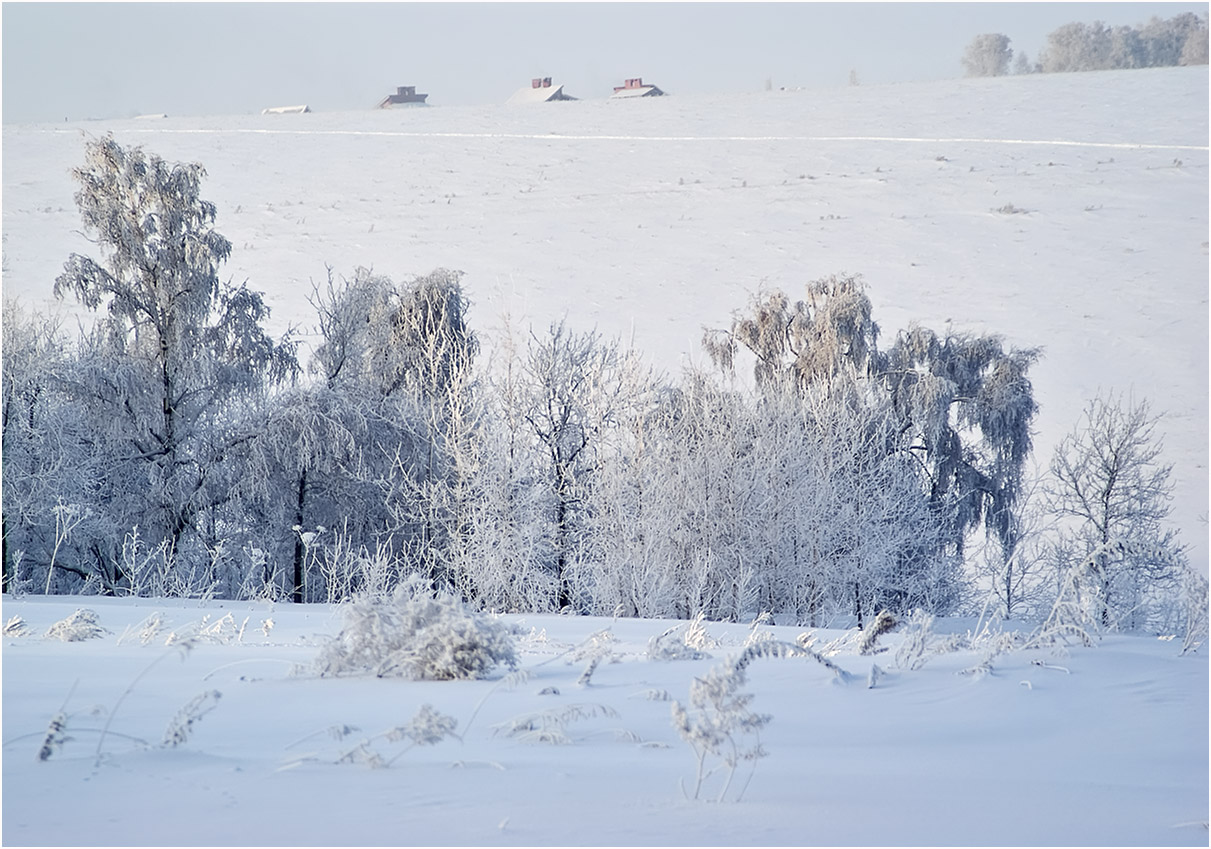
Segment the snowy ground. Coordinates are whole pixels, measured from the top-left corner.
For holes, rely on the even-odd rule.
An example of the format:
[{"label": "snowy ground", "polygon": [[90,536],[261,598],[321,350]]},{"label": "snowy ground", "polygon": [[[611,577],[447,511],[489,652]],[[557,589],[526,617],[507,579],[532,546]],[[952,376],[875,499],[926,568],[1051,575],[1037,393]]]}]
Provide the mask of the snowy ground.
[{"label": "snowy ground", "polygon": [[[104,134],[208,167],[204,196],[219,205],[218,227],[235,245],[226,273],[268,293],[276,329],[311,324],[310,283],[366,264],[399,280],[442,266],[465,270],[474,326],[487,332],[507,313],[522,327],[559,318],[626,338],[666,370],[697,359],[702,325],[721,326],[763,285],[798,293],[803,282],[844,271],[865,275],[880,324],[888,334],[911,323],[1003,333],[1012,344],[1046,348],[1035,372],[1041,464],[1097,390],[1131,391],[1165,413],[1166,459],[1176,465],[1174,517],[1203,572],[1207,568],[1208,80],[1206,67],[978,80],[735,96],[331,114],[168,119],[3,127],[4,293],[42,307],[69,252],[86,252],[68,171],[83,162],[83,134]],[[672,623],[545,616],[516,617],[526,681],[430,683],[292,675],[340,625],[332,608],[140,600],[4,598],[3,617],[23,616],[33,633],[5,639],[3,651],[3,842],[7,844],[432,844],[1206,845],[1208,810],[1208,667],[1205,657],[1178,657],[1178,642],[1114,635],[1092,650],[1014,652],[994,659],[990,675],[959,675],[984,658],[980,648],[939,655],[918,670],[896,669],[895,647],[872,660],[844,643],[832,659],[855,677],[846,685],[810,659],[758,660],[749,677],[754,709],[774,717],[761,737],[766,749],[739,804],[686,801],[678,784],[693,779],[693,756],[671,725],[669,703],[644,697],[658,689],[684,701],[691,681],[744,643],[746,625],[711,625],[713,659],[662,663],[646,660],[647,641]],[[463,738],[409,751],[386,770],[335,762],[360,740],[408,721],[423,702],[457,718]],[[493,730],[516,716],[577,706],[613,714],[568,724],[568,745],[528,743]],[[585,688],[561,654],[608,626],[617,662],[601,666]],[[137,632],[155,611],[176,631],[205,622],[218,631],[181,662],[163,632],[144,646]],[[180,748],[155,746],[187,701],[213,688],[223,695]],[[65,644],[41,635],[80,604],[96,609],[107,636]],[[71,739],[45,763],[35,759],[51,717],[64,709]],[[345,723],[361,730],[339,742],[323,732]],[[872,661],[889,673],[868,690]],[[962,634],[975,623],[947,622],[938,629]],[[817,646],[846,635],[821,631]],[[111,724],[97,763],[99,730]],[[377,740],[386,757],[403,747]]]},{"label": "snowy ground", "polygon": [[705,361],[699,343],[703,326],[721,327],[761,287],[779,287],[796,296],[805,282],[844,271],[865,276],[877,319],[888,336],[912,323],[1004,334],[1014,346],[1043,346],[1045,356],[1032,372],[1038,401],[1036,460],[1045,468],[1055,443],[1077,423],[1085,403],[1100,391],[1131,392],[1165,414],[1166,459],[1175,465],[1174,519],[1204,574],[1207,568],[1208,330],[1208,71],[1199,67],[953,81],[740,95],[340,113],[114,121],[3,127],[4,290],[33,306],[48,305],[53,281],[70,252],[94,252],[80,233],[69,170],[83,163],[83,136],[107,133],[173,160],[200,161],[209,170],[203,196],[218,206],[218,227],[235,245],[225,273],[267,293],[275,330],[315,323],[305,297],[330,267],[340,276],[363,264],[400,281],[440,266],[464,270],[473,326],[485,334],[509,315],[522,329],[566,316],[572,326],[629,339],[659,367],[675,372],[686,360]]},{"label": "snowy ground", "polygon": [[[831,660],[853,676],[847,684],[809,658],[755,660],[745,691],[754,694],[752,710],[773,716],[760,738],[769,756],[738,772],[733,790],[748,781],[742,801],[688,801],[679,787],[693,784],[694,756],[670,723],[670,702],[651,698],[657,690],[685,703],[691,679],[740,651],[750,627],[708,623],[710,659],[658,662],[646,658],[648,640],[676,623],[551,616],[503,617],[518,628],[521,675],[457,682],[322,678],[292,668],[311,664],[322,640],[340,630],[340,614],[330,606],[30,597],[3,600],[4,620],[20,615],[33,633],[3,640],[3,843],[19,845],[1206,845],[1208,810],[1208,663],[1205,655],[1179,657],[1180,641],[1115,635],[1094,648],[1022,650],[996,656],[987,674],[960,674],[985,659],[987,646],[934,655],[918,670],[897,667],[897,651],[910,628],[883,637],[884,654],[859,656],[853,631],[816,631],[816,649],[841,639]],[[424,702],[457,719],[462,738],[409,750],[387,768],[336,762],[362,740],[408,722]],[[499,728],[528,714],[563,715],[576,706],[592,717],[563,724],[564,744],[523,741]],[[222,696],[178,748],[158,746],[168,724],[191,699],[212,689]],[[85,642],[62,642],[42,635],[81,605],[93,609],[108,634]],[[601,629],[611,630],[610,661],[601,664],[584,687],[578,684],[585,662],[569,663],[570,651]],[[68,714],[67,742],[42,763],[36,759],[50,721],[60,709]],[[205,636],[187,656],[164,642],[191,629]],[[936,625],[933,646],[976,623],[950,621]],[[379,738],[370,748],[389,759],[405,747]],[[164,626],[144,643],[147,619],[158,612]],[[757,626],[787,641],[804,629]],[[344,724],[359,729],[340,741],[325,732]],[[868,688],[873,663],[887,673]]]}]

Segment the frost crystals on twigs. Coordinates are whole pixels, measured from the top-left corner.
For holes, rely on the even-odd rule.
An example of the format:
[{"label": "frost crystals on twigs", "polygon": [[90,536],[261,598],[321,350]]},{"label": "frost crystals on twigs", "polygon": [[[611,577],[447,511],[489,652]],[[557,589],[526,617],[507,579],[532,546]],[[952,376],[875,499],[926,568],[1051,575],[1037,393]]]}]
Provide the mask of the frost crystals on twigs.
[{"label": "frost crystals on twigs", "polygon": [[863,655],[875,654],[887,650],[884,648],[876,648],[877,641],[880,636],[893,630],[898,624],[894,616],[884,608],[877,616],[863,631],[859,646],[859,653]]},{"label": "frost crystals on twigs", "polygon": [[415,577],[399,585],[390,601],[380,602],[365,598],[356,600],[347,607],[345,624],[338,636],[322,650],[317,662],[320,674],[326,676],[369,673],[379,677],[402,676],[418,679],[441,680],[481,678],[499,664],[514,666],[516,661],[512,631],[504,625],[469,611],[458,599],[446,594],[431,595],[423,581]]},{"label": "frost crystals on twigs", "polygon": [[716,642],[711,638],[703,625],[703,614],[699,613],[693,620],[670,628],[659,635],[652,637],[649,641],[647,653],[649,659],[662,661],[685,660],[696,660],[712,657],[704,649],[716,647]]},{"label": "frost crystals on twigs", "polygon": [[[685,794],[690,798],[698,799],[707,780],[718,771],[726,768],[726,776],[716,800],[723,801],[726,797],[740,762],[754,762],[767,754],[760,743],[759,730],[771,720],[770,716],[753,712],[748,708],[753,696],[740,690],[746,682],[746,669],[753,660],[761,658],[810,656],[845,678],[846,673],[805,646],[774,640],[767,640],[747,646],[738,656],[714,667],[704,676],[692,680],[688,708],[675,700],[671,706],[672,721],[679,734],[693,749],[698,761],[693,792]],[[752,735],[751,744],[744,743],[747,735]],[[735,800],[744,796],[742,787]]]}]

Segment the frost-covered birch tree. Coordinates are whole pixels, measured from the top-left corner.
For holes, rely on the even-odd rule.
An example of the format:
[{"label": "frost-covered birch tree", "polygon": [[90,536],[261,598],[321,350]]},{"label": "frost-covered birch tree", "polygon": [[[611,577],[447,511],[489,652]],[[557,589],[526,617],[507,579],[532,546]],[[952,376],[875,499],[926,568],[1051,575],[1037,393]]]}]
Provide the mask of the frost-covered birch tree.
[{"label": "frost-covered birch tree", "polygon": [[[910,574],[915,568],[923,581],[928,575],[947,575],[944,604],[954,604],[953,565],[962,560],[967,533],[982,525],[1006,546],[1021,484],[1021,469],[1030,450],[1030,423],[1036,410],[1027,373],[1037,351],[1009,349],[996,337],[951,334],[941,337],[917,326],[899,334],[887,354],[878,349],[879,329],[860,278],[844,276],[815,281],[807,286],[806,298],[794,303],[780,291],[754,298],[748,313],[736,315],[729,330],[708,332],[704,339],[708,352],[725,373],[731,373],[742,354],[752,355],[755,382],[765,402],[789,390],[803,404],[813,393],[829,402],[815,411],[819,417],[828,405],[890,416],[892,423],[880,439],[869,441],[863,463],[885,455],[916,466],[916,474],[896,479],[915,479],[931,518],[928,526],[944,531],[921,536],[921,545],[897,551],[894,585],[922,587]],[[865,611],[862,586],[872,582],[854,577],[853,613],[861,618]],[[875,489],[869,470],[852,481],[857,496]],[[900,504],[903,517],[917,515],[907,503]],[[889,576],[884,563],[872,575]],[[892,592],[887,598],[907,598],[910,594]],[[842,464],[833,473],[840,474],[852,467]]]},{"label": "frost-covered birch tree", "polygon": [[1005,548],[1011,545],[1013,516],[1021,494],[1022,470],[1032,447],[1031,424],[1037,409],[1027,372],[1040,353],[1035,349],[1007,349],[997,336],[948,333],[942,337],[927,328],[915,327],[898,335],[894,345],[880,361],[879,371],[904,429],[914,437],[911,450],[927,473],[930,503],[949,528],[946,547],[961,558],[967,533],[983,525]]},{"label": "frost-covered birch tree", "polygon": [[86,233],[98,246],[101,259],[72,254],[54,285],[56,296],[72,295],[91,310],[105,309],[93,338],[93,355],[114,365],[113,375],[96,373],[72,387],[77,399],[94,407],[98,424],[112,423],[114,453],[107,458],[115,475],[126,475],[131,484],[120,524],[139,524],[146,539],[164,543],[173,557],[184,557],[187,542],[196,549],[188,555],[200,557],[217,542],[214,510],[226,497],[222,487],[211,487],[231,449],[253,435],[232,426],[231,404],[297,372],[293,342],[272,340],[261,327],[269,312],[259,292],[220,283],[217,269],[230,256],[231,243],[213,228],[217,208],[199,196],[205,170],[200,164],[171,164],[137,147],[125,148],[108,136],[86,143],[84,166],[72,172],[80,187],[75,196]]}]

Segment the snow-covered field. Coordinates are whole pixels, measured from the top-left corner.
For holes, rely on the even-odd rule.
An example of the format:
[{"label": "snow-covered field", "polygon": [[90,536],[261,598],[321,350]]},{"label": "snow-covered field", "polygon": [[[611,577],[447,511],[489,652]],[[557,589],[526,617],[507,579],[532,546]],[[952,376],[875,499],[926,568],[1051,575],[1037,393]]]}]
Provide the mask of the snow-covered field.
[{"label": "snow-covered field", "polygon": [[[748,668],[752,711],[773,717],[759,737],[769,756],[740,766],[726,802],[689,801],[680,786],[693,787],[696,758],[672,726],[669,696],[685,704],[691,680],[739,652],[751,633],[747,624],[707,624],[709,659],[649,661],[648,640],[676,623],[551,616],[502,617],[519,628],[520,676],[501,669],[486,681],[429,682],[291,674],[294,664],[311,665],[322,639],[340,630],[340,612],[329,606],[29,597],[4,600],[3,616],[23,616],[33,634],[4,639],[3,843],[16,845],[1206,845],[1208,808],[1208,664],[1205,654],[1179,657],[1180,641],[1114,635],[1094,649],[1014,651],[991,658],[991,672],[960,674],[985,661],[993,642],[932,656],[916,671],[896,663],[911,626],[883,637],[884,654],[858,655],[855,631],[817,631],[815,649],[843,640],[829,659],[853,677],[846,683],[810,658],[759,659]],[[412,749],[376,736],[407,723],[425,703],[458,720],[458,738]],[[110,633],[92,641],[67,643],[41,637],[46,629],[84,604]],[[158,746],[167,728],[190,700],[211,690],[222,695],[175,749]],[[570,662],[577,646],[609,628],[608,654],[585,685],[578,684],[587,661]],[[36,760],[50,719],[66,711],[68,740],[44,762]],[[536,713],[563,742],[527,741],[507,728]],[[365,739],[390,767],[337,762]],[[972,621],[937,623],[931,647],[975,627]],[[164,644],[170,634],[206,633],[188,655]],[[757,626],[789,642],[803,629]],[[716,796],[723,784],[718,774],[702,795]],[[357,728],[339,740],[329,730],[347,725]],[[158,612],[164,624],[152,630],[147,621]],[[871,667],[885,671],[869,689]]]},{"label": "snow-covered field", "polygon": [[[989,79],[731,96],[353,113],[160,119],[3,127],[3,291],[30,306],[54,308],[49,291],[68,254],[95,250],[80,233],[69,169],[83,162],[83,136],[113,132],[117,140],[208,168],[202,196],[218,204],[218,228],[235,246],[224,273],[267,293],[275,331],[311,324],[310,284],[365,264],[400,281],[440,266],[465,270],[474,327],[487,334],[507,313],[522,328],[559,318],[626,338],[666,370],[699,361],[702,325],[721,326],[762,286],[798,293],[804,282],[844,271],[863,274],[885,334],[919,323],[1004,334],[1013,345],[1045,348],[1034,371],[1040,465],[1098,390],[1131,392],[1164,414],[1165,459],[1175,465],[1174,519],[1202,572],[1207,572],[1208,76],[1206,67]],[[1014,651],[993,659],[990,674],[958,675],[984,659],[988,643],[937,656],[917,671],[896,667],[903,631],[884,638],[891,651],[869,658],[846,642],[831,659],[854,676],[847,685],[811,659],[758,660],[749,672],[754,711],[774,717],[760,737],[766,749],[739,804],[686,801],[678,782],[692,783],[695,760],[651,690],[685,701],[691,680],[741,648],[748,626],[712,624],[712,659],[660,663],[645,659],[648,640],[674,623],[516,615],[525,680],[431,683],[292,675],[340,625],[333,608],[136,600],[4,597],[3,617],[23,616],[33,633],[5,639],[3,653],[3,843],[16,844],[659,844],[1206,845],[1208,809],[1208,668],[1206,656],[1178,657],[1179,641],[1115,635],[1093,649]],[[386,770],[335,762],[362,740],[407,722],[424,702],[458,719],[462,739],[411,749]],[[566,724],[566,745],[528,743],[493,727],[532,712],[562,713],[576,705],[598,716]],[[158,748],[164,729],[189,700],[212,689],[223,694],[182,747]],[[46,629],[81,605],[95,609],[108,636],[76,644],[43,638]],[[613,658],[578,687],[583,666],[559,655],[609,627]],[[203,620],[215,633],[181,662],[165,638]],[[45,763],[35,759],[51,718],[64,709],[71,739]],[[168,628],[143,645],[140,624],[159,611]],[[939,622],[936,631],[966,634],[975,622]],[[379,738],[371,743],[388,759],[405,747]],[[342,724],[360,729],[339,741],[324,732]],[[868,690],[872,662],[888,672]],[[846,634],[819,631],[817,648]],[[800,629],[770,629],[790,641]]]},{"label": "snow-covered field", "polygon": [[1045,468],[1055,443],[1077,423],[1086,402],[1100,391],[1131,392],[1165,414],[1166,459],[1175,465],[1174,517],[1200,569],[1207,571],[1208,75],[1205,67],[952,81],[724,96],[308,114],[135,120],[3,127],[4,290],[30,306],[53,308],[52,283],[70,252],[93,252],[80,230],[69,170],[82,164],[84,136],[112,132],[121,143],[142,145],[170,160],[203,162],[209,174],[202,195],[218,205],[218,228],[235,246],[223,273],[266,292],[275,331],[315,324],[306,296],[327,271],[349,276],[359,264],[402,281],[440,266],[464,270],[473,326],[486,336],[507,315],[522,329],[567,316],[572,328],[620,336],[672,373],[688,360],[702,363],[702,326],[721,327],[762,287],[779,287],[796,297],[806,282],[843,271],[865,276],[877,320],[888,336],[916,321],[933,328],[1001,333],[1017,347],[1043,346],[1045,356],[1032,372],[1038,401],[1036,459]]}]

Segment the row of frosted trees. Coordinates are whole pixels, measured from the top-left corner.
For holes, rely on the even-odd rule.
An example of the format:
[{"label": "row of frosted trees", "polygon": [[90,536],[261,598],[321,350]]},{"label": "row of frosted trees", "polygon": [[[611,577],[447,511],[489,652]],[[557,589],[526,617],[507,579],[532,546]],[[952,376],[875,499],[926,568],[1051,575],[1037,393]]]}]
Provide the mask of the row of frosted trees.
[{"label": "row of frosted trees", "polygon": [[339,601],[357,593],[385,593],[414,573],[484,609],[747,620],[764,611],[802,623],[863,619],[879,609],[953,612],[969,590],[969,540],[979,538],[1008,613],[1021,612],[1023,472],[1035,408],[1027,372],[1037,352],[1006,349],[998,339],[909,329],[884,350],[860,279],[843,277],[812,282],[800,302],[776,292],[758,297],[725,328],[704,335],[713,367],[669,380],[611,341],[558,324],[521,339],[505,333],[485,357],[470,326],[459,273],[440,271],[402,285],[364,270],[313,287],[318,343],[303,369],[292,339],[271,340],[261,327],[268,312],[259,293],[218,282],[231,245],[213,229],[215,209],[199,198],[201,166],[173,165],[107,138],[89,143],[77,200],[104,259],[71,256],[55,288],[98,311],[96,325],[72,341],[51,320],[4,305],[4,581],[6,590]]},{"label": "row of frosted trees", "polygon": [[1074,22],[1059,27],[1048,34],[1046,42],[1035,63],[1031,63],[1024,52],[1018,52],[1015,62],[1010,38],[1002,33],[979,34],[967,46],[961,61],[966,77],[1001,76],[1010,73],[1011,63],[1015,74],[1069,72],[1202,65],[1208,64],[1208,24],[1206,15],[1185,12],[1168,19],[1153,17],[1146,24],[1135,26],[1109,26],[1099,20],[1089,24]]}]

